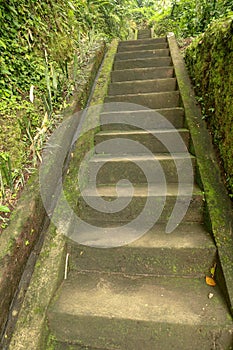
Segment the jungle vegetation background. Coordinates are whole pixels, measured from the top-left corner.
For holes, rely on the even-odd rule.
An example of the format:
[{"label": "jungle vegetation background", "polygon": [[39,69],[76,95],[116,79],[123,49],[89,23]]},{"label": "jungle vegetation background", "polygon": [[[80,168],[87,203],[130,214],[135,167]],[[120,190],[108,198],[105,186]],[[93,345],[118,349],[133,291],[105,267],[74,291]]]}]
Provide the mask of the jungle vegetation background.
[{"label": "jungle vegetation background", "polygon": [[233,19],[233,0],[81,0],[0,0],[0,7],[0,168],[0,216],[2,229],[7,226],[9,213],[13,210],[19,191],[23,186],[26,180],[38,165],[43,144],[50,133],[62,120],[62,111],[69,103],[69,99],[79,87],[84,77],[82,73],[91,55],[104,40],[107,44],[114,36],[124,40],[137,28],[148,26],[153,27],[156,36],[161,36],[170,31],[174,32],[181,43],[189,38],[193,38],[206,31],[213,23]]}]

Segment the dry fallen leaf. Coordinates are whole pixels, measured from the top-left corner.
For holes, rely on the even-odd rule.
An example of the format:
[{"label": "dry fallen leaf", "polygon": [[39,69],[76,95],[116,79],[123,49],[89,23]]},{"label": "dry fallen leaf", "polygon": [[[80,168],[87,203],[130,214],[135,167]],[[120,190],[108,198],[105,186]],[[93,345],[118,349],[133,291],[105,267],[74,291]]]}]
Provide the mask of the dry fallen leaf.
[{"label": "dry fallen leaf", "polygon": [[206,279],[206,284],[210,286],[216,286],[216,283],[212,277],[206,276],[205,281]]}]

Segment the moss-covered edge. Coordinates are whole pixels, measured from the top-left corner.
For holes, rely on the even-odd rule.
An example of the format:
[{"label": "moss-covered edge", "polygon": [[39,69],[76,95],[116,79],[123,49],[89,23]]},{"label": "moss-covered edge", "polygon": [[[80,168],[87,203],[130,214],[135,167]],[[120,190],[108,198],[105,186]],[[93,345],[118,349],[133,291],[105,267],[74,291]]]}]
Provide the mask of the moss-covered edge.
[{"label": "moss-covered edge", "polygon": [[[53,343],[56,340],[50,335],[48,326],[46,320],[46,313],[48,306],[58,287],[62,281],[64,275],[64,271],[66,251],[66,241],[65,237],[61,235],[52,223],[46,233],[46,237],[31,280],[30,285],[25,297],[9,347],[9,350],[19,350],[26,349],[41,350],[53,348]],[[113,40],[109,47],[99,74],[91,100],[89,105],[99,104],[103,103],[107,91],[114,58],[118,44],[118,40]],[[74,159],[80,157],[78,148],[76,148]],[[74,169],[76,175],[77,163]],[[88,142],[88,147],[91,145]]]},{"label": "moss-covered edge", "polygon": [[[77,182],[73,179],[77,177],[77,171],[84,157],[90,149],[93,149],[94,145],[94,138],[97,131],[98,133],[98,128],[92,129],[82,135],[77,141],[75,146],[73,150],[72,159],[70,160],[68,172],[65,178],[63,187],[66,198],[71,206],[77,206],[78,197],[80,193],[80,186],[84,186],[86,184],[77,184]],[[115,54],[117,50],[118,44],[118,40],[114,39],[111,44],[105,56],[104,62],[102,66],[95,86],[90,100],[89,107],[96,105],[100,106],[104,103],[104,98],[107,94],[110,81],[111,77],[111,72],[114,61]],[[98,113],[99,109],[95,111]]]},{"label": "moss-covered edge", "polygon": [[[196,156],[198,169],[200,176],[199,182],[203,188],[205,195],[206,206],[205,221],[212,233],[218,250],[218,254],[224,279],[224,283],[220,284],[228,300],[231,312],[233,315],[233,237],[232,233],[233,221],[233,217],[231,203],[226,189],[221,178],[221,174],[217,158],[213,146],[210,134],[207,129],[206,124],[202,117],[200,109],[196,103],[193,89],[182,57],[179,51],[174,34],[168,34],[168,41],[174,66],[176,76],[182,100],[185,110],[186,121],[191,135],[193,148]],[[221,280],[221,276],[219,276],[219,281]]]},{"label": "moss-covered edge", "polygon": [[222,173],[231,197],[233,198],[233,103],[233,63],[233,16],[229,14],[229,18],[222,18],[212,23],[204,33],[195,38],[185,51],[185,62],[197,93],[202,105],[203,116],[206,120],[208,128],[212,135],[212,139],[219,154],[219,159],[221,159],[223,171]]}]

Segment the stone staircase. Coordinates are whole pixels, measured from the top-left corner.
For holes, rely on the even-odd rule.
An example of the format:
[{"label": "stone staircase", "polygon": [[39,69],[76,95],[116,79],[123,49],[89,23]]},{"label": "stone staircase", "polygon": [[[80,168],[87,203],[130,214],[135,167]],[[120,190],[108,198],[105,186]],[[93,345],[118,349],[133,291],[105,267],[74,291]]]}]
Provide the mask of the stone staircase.
[{"label": "stone staircase", "polygon": [[[196,174],[195,156],[186,152],[185,147],[191,146],[189,132],[185,127],[185,113],[178,88],[168,45],[166,38],[151,39],[149,31],[143,31],[138,34],[138,40],[120,42],[113,67],[105,109],[101,114],[102,128],[96,135],[96,151],[89,163],[89,182],[85,190],[85,195],[91,203],[98,195],[94,189],[91,175],[100,168],[97,179],[98,192],[106,203],[106,212],[101,212],[80,201],[81,217],[91,224],[102,226],[107,238],[109,229],[116,227],[119,241],[130,233],[125,228],[126,224],[136,219],[148,198],[155,204],[162,202],[163,194],[160,173],[154,174],[150,194],[143,169],[147,172],[153,172],[152,163],[156,160],[162,167],[166,181],[166,199],[163,210],[157,221],[144,235],[128,244],[124,242],[113,248],[100,248],[81,245],[70,240],[68,246],[70,261],[70,270],[67,278],[59,288],[47,314],[50,331],[56,339],[56,349],[154,350],[187,349],[230,349],[232,344],[232,321],[225,302],[217,286],[213,287],[207,285],[205,279],[216,259],[217,252],[213,241],[204,224],[204,194],[195,183],[188,210],[182,221],[171,234],[166,233],[166,227],[176,202],[179,185],[178,169],[183,175],[181,203],[186,197],[186,182],[190,185],[189,172],[185,175],[190,160]],[[107,210],[111,203],[122,198],[130,203],[125,210],[108,214]],[[134,193],[128,183],[119,184],[116,193],[116,183],[122,179],[129,180],[134,186]],[[144,146],[151,154],[139,152],[135,142]],[[149,220],[155,213],[148,210],[145,218]],[[105,142],[115,140],[112,148]],[[183,142],[175,142],[177,135]],[[172,155],[165,145],[172,147]],[[142,127],[137,129],[137,121]],[[160,114],[164,118],[157,118]]]}]

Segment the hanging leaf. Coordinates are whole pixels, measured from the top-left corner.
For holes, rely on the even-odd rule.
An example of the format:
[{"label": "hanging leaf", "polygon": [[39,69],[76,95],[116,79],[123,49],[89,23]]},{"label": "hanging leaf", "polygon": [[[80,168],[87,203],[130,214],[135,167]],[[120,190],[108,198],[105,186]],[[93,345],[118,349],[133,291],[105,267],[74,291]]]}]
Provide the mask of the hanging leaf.
[{"label": "hanging leaf", "polygon": [[215,262],[213,266],[210,270],[210,272],[213,279],[215,274],[216,269],[216,265],[217,265]]},{"label": "hanging leaf", "polygon": [[7,206],[3,205],[0,205],[0,212],[9,213],[10,211],[10,210]]}]

